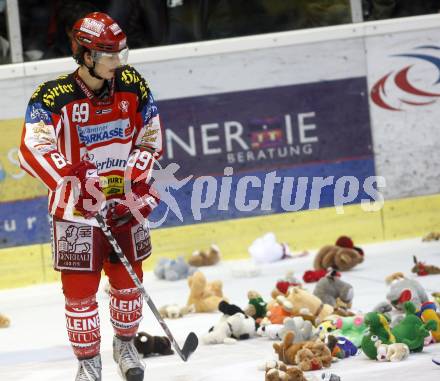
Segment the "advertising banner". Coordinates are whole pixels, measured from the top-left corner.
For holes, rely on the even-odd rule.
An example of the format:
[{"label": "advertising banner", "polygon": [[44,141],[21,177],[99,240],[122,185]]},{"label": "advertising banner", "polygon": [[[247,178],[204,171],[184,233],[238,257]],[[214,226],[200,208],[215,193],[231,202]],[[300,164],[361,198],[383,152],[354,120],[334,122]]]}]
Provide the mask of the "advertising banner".
[{"label": "advertising banner", "polygon": [[[168,100],[158,102],[164,129],[165,154],[153,171],[153,177],[161,194],[162,203],[152,216],[153,227],[161,227],[237,218],[338,205],[341,201],[345,204],[371,198],[371,184],[365,184],[366,179],[374,175],[374,166],[365,77],[330,81]],[[2,162],[6,163],[2,184],[0,237],[4,246],[47,241],[49,237],[47,222],[47,201],[43,187],[27,175],[23,175],[16,165],[14,147],[19,138],[21,127],[14,124],[15,129],[12,133],[10,125],[1,127],[10,133],[10,141],[2,151]]]},{"label": "advertising banner", "polygon": [[438,193],[438,180],[440,176],[440,152],[438,148],[440,144],[440,136],[438,132],[440,116],[440,42],[440,30],[436,28],[423,30],[392,33],[386,35],[370,36],[366,38],[368,80],[369,84],[370,105],[376,167],[377,173],[386,178],[387,183],[384,194],[387,199],[426,195]]}]

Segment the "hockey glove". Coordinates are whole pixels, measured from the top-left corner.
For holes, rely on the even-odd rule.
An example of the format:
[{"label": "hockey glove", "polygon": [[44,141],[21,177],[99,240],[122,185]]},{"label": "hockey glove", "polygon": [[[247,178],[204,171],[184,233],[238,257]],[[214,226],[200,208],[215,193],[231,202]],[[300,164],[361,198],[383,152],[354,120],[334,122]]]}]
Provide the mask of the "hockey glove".
[{"label": "hockey glove", "polygon": [[113,231],[123,230],[128,227],[143,223],[160,201],[158,193],[144,182],[138,182],[133,185],[131,190],[132,191],[125,195],[125,200],[121,200],[117,205],[109,209],[106,216],[107,220],[107,223]]},{"label": "hockey glove", "polygon": [[76,200],[75,207],[75,212],[77,212],[87,219],[94,217],[100,210],[102,204],[105,200],[96,166],[91,161],[81,161],[78,163],[73,165],[69,170],[68,175],[77,178],[76,185],[74,188],[74,199]]}]

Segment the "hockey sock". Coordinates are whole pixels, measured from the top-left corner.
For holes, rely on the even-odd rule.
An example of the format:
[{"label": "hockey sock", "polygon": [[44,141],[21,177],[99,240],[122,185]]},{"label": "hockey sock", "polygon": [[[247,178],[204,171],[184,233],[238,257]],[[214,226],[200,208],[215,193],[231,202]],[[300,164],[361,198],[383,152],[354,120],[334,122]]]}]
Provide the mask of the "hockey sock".
[{"label": "hockey sock", "polygon": [[79,359],[90,358],[99,354],[100,348],[100,322],[98,312],[98,305],[94,296],[84,299],[74,299],[66,298],[65,310],[67,331],[74,353]]},{"label": "hockey sock", "polygon": [[142,311],[143,301],[142,296],[138,289],[134,288],[117,290],[111,287],[110,292],[110,319],[116,335],[121,338],[134,336],[138,329],[139,324],[142,319]]}]

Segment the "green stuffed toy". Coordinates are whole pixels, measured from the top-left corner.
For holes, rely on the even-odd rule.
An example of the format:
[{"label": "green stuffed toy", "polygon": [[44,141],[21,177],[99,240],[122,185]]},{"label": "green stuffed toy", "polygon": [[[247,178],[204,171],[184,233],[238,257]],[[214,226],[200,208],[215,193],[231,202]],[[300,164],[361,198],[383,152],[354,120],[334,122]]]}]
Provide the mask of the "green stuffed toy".
[{"label": "green stuffed toy", "polygon": [[363,337],[361,343],[361,347],[363,352],[371,359],[375,360],[377,355],[377,349],[375,344],[377,340],[381,340],[382,343],[387,344],[391,344],[396,342],[396,338],[390,329],[389,322],[384,315],[377,312],[370,312],[365,315],[364,323],[367,327],[367,331]]},{"label": "green stuffed toy", "polygon": [[416,309],[414,304],[408,301],[404,303],[405,316],[396,326],[392,328],[392,333],[395,335],[397,342],[405,343],[409,348],[411,352],[420,352],[423,350],[425,337],[429,336],[429,331],[436,330],[437,328],[437,322],[434,320],[429,320],[424,324],[422,320],[416,315]]},{"label": "green stuffed toy", "polygon": [[334,320],[333,323],[336,327],[336,330],[332,332],[333,335],[338,336],[342,336],[346,338],[359,348],[360,348],[363,337],[367,330],[367,327],[364,322],[364,317],[360,315],[345,317],[341,317]]},{"label": "green stuffed toy", "polygon": [[267,308],[267,304],[258,292],[252,290],[248,292],[248,297],[249,301],[247,306],[244,311],[246,315],[253,317],[255,320],[258,328],[262,319],[266,316]]}]

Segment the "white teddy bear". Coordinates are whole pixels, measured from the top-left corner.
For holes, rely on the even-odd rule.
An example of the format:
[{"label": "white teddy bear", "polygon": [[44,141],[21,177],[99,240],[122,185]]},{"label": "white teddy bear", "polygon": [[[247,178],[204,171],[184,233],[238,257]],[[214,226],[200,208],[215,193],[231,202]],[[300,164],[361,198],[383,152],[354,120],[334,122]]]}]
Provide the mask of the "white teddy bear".
[{"label": "white teddy bear", "polygon": [[230,344],[234,343],[238,340],[246,339],[252,337],[255,333],[255,320],[251,317],[245,315],[241,313],[237,313],[231,316],[225,315],[221,317],[219,322],[213,327],[212,327],[208,333],[201,337],[201,341],[205,344]]},{"label": "white teddy bear", "polygon": [[387,361],[395,362],[404,360],[408,357],[410,352],[409,348],[406,344],[402,343],[395,343],[387,345],[382,343],[381,340],[377,340],[375,343],[377,350],[377,360],[382,362]]}]

